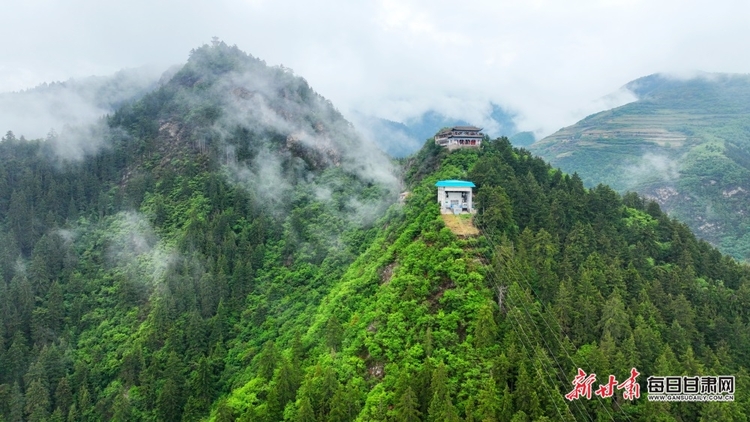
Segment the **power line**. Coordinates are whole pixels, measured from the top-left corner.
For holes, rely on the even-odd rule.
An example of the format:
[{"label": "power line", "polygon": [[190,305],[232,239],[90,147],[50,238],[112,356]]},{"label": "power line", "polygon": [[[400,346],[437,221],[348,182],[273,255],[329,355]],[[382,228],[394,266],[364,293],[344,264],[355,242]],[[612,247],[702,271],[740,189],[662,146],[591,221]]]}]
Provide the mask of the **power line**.
[{"label": "power line", "polygon": [[[531,362],[535,362],[528,351],[524,342],[524,337],[530,346],[528,347],[532,347],[532,343],[529,335],[527,335],[524,329],[522,324],[520,324],[520,318],[512,313],[512,309],[506,314],[515,319],[516,324],[510,323],[511,327],[514,331],[525,352],[529,358]],[[577,411],[582,414],[584,418],[589,420],[593,420],[586,410],[582,408],[580,403],[577,402],[573,404],[577,406]],[[488,271],[492,272],[487,274],[493,278],[494,278],[494,282],[497,286],[500,284],[497,275],[491,265]],[[564,371],[558,363],[558,366],[563,372],[561,380],[565,383]],[[515,329],[517,325],[523,334],[523,338],[518,332],[519,331]],[[552,385],[554,385],[554,379],[553,381],[550,374],[548,371],[548,376],[552,382]],[[571,414],[575,420],[576,419],[572,412],[568,406],[566,406]],[[560,374],[554,369],[549,372],[553,372],[559,376]],[[552,354],[550,350],[550,356],[554,359],[556,359],[553,353]],[[551,400],[556,407],[556,402],[552,399]],[[508,295],[508,299],[511,300],[510,293]],[[533,319],[530,317],[532,324],[534,324]],[[522,306],[526,307],[521,300]],[[527,314],[528,312],[527,308],[526,310]]]},{"label": "power line", "polygon": [[[544,308],[545,304],[540,300],[540,296],[533,287],[524,274],[516,268],[511,265],[506,265],[505,268],[512,271],[515,279],[523,281],[536,296],[540,305]],[[570,361],[574,366],[579,367],[574,360],[561,340],[559,339],[550,325],[547,321],[542,312],[539,312],[539,316],[548,328],[550,333],[560,345],[561,349],[563,350]],[[559,363],[555,355],[546,340],[541,334],[541,330],[539,330],[540,336],[544,342],[546,347],[564,375],[564,370]],[[486,230],[483,231],[484,236],[492,248],[494,253],[500,251]],[[597,400],[608,415],[613,420],[615,419],[607,407],[598,395]],[[538,329],[531,314],[522,301],[522,304],[534,327]],[[556,318],[553,318],[556,322],[561,334],[563,333],[562,328]],[[581,356],[588,367],[592,367],[585,357]],[[625,412],[621,410],[628,421],[630,418]],[[565,337],[570,343],[570,340],[566,334]],[[496,271],[490,266],[493,273]],[[510,259],[515,260],[514,255]],[[499,285],[496,278],[496,284]],[[509,288],[508,291],[513,290]]]}]

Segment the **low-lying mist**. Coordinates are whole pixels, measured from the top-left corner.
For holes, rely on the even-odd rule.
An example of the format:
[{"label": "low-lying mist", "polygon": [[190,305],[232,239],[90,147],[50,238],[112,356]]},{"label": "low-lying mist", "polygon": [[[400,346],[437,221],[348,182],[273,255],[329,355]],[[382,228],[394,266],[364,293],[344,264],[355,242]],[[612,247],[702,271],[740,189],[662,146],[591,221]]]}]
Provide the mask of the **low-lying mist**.
[{"label": "low-lying mist", "polygon": [[0,94],[0,132],[13,131],[17,137],[23,136],[28,139],[45,138],[50,132],[65,133],[67,127],[75,127],[86,126],[95,122],[103,116],[113,112],[124,103],[136,100],[157,87],[163,71],[148,67],[122,70],[110,76],[93,76],[81,79],[73,79],[62,82],[46,83],[24,91]]}]

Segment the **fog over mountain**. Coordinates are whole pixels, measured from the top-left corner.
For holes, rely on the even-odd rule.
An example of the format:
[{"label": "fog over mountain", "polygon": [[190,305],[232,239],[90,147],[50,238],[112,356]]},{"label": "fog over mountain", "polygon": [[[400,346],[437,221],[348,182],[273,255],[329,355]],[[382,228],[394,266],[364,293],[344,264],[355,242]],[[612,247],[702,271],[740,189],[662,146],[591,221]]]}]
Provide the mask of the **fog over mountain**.
[{"label": "fog over mountain", "polygon": [[609,98],[607,104],[596,103],[623,82],[656,72],[687,72],[696,70],[744,73],[750,71],[750,56],[739,54],[748,44],[747,17],[750,13],[749,3],[731,0],[703,1],[584,0],[571,3],[546,0],[523,2],[469,0],[461,3],[423,0],[358,2],[350,3],[251,0],[185,1],[101,3],[88,0],[74,0],[66,2],[26,2],[4,5],[5,24],[0,28],[0,92],[26,89],[47,82],[109,74],[153,62],[163,68],[183,61],[184,53],[216,36],[275,65],[282,64],[303,76],[350,119],[354,111],[405,124],[430,110],[483,127],[488,103],[498,104],[513,114],[519,131],[533,131],[538,139],[599,110],[625,104],[632,96]]},{"label": "fog over mountain", "polygon": [[43,83],[33,88],[20,91],[0,94],[0,130],[4,134],[10,130],[17,136],[23,136],[28,139],[43,138],[52,132],[57,133],[68,131],[74,126],[88,126],[104,115],[112,112],[124,103],[136,100],[157,86],[160,78],[165,70],[154,67],[141,67],[121,70],[113,74],[104,76],[92,76],[58,82]]},{"label": "fog over mountain", "polygon": [[[750,410],[750,311],[750,269],[695,238],[688,227],[664,213],[657,203],[601,185],[588,190],[579,176],[565,174],[505,138],[485,139],[479,148],[448,149],[428,141],[409,159],[394,161],[358,132],[333,103],[289,67],[270,64],[216,38],[185,53],[182,66],[158,79],[140,78],[118,85],[116,77],[43,86],[15,97],[36,100],[43,114],[71,122],[41,139],[24,139],[7,131],[0,142],[0,421],[303,421],[569,421],[582,420],[747,421]],[[455,97],[413,117],[371,118],[416,138],[457,121],[481,124],[480,114],[491,118],[486,131],[517,129],[517,110],[488,101],[461,102]],[[726,170],[750,161],[747,146],[728,137],[745,139],[748,126],[739,122],[733,127],[711,124],[713,141],[701,146],[653,130],[664,151],[696,146],[693,163],[699,169],[726,151]],[[679,374],[716,382],[715,374],[731,374],[715,393],[699,397],[727,402],[661,403],[648,399],[650,379]],[[476,186],[472,213],[443,213],[434,198],[437,180],[471,180]],[[624,107],[646,114],[662,95],[680,99],[653,77],[640,80],[645,98]],[[714,194],[742,201],[750,190],[746,173],[716,179]],[[609,395],[602,384],[589,405],[574,381],[583,371],[609,378]],[[736,96],[708,89],[701,80],[688,86],[690,106]],[[665,153],[652,155],[644,166],[627,169],[634,173],[653,167],[670,175],[675,158]],[[516,142],[533,140],[533,133],[519,132]],[[724,111],[750,102],[726,101]]]}]

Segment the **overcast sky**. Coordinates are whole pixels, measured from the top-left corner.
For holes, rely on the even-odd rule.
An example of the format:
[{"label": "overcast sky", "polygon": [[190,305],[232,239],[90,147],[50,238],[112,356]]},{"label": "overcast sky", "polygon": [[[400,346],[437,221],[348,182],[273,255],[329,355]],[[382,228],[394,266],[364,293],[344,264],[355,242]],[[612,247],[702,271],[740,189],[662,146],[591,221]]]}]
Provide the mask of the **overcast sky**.
[{"label": "overcast sky", "polygon": [[0,92],[24,89],[46,82],[93,75],[106,75],[128,66],[183,64],[191,49],[210,42],[212,35],[274,65],[290,67],[346,114],[353,110],[401,121],[432,108],[480,124],[490,100],[516,112],[518,128],[546,135],[593,112],[629,101],[625,94],[601,100],[632,79],[656,72],[672,72],[683,75],[696,71],[750,73],[750,5],[749,1],[623,0],[466,0],[294,1],[272,0],[134,0],[122,1],[66,0],[0,0],[4,18],[0,30]]}]

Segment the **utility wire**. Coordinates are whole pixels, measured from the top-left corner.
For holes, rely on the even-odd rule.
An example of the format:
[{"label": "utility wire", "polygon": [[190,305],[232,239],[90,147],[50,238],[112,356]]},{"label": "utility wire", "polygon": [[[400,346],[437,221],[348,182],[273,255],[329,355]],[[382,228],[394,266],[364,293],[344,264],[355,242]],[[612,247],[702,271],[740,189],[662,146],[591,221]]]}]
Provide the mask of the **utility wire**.
[{"label": "utility wire", "polygon": [[[520,321],[520,317],[514,313],[513,308],[506,314],[515,319],[515,325],[512,321],[510,324],[526,353],[529,357],[530,361],[534,362],[534,360],[526,349],[526,346],[524,342],[524,338],[528,343],[530,348],[533,347],[531,340],[529,335],[527,335]],[[583,415],[584,419],[593,420],[586,410],[582,406],[580,403],[575,402],[573,406],[576,406],[576,410]],[[487,275],[494,279],[493,282],[496,286],[500,284],[498,277],[494,269],[491,265],[488,270],[489,271]],[[553,369],[547,372],[548,376],[552,382],[553,387],[555,383],[550,374],[552,372],[559,376],[561,376],[559,372]],[[558,366],[562,372],[561,380],[566,383],[566,380],[564,375],[564,371],[558,362]],[[507,298],[509,302],[516,300],[511,297],[509,291],[513,289],[508,289],[508,293]],[[574,419],[576,419],[569,407],[570,406],[566,406],[571,415]],[[523,334],[523,338],[516,328],[516,325],[520,329]],[[554,355],[550,349],[550,356],[554,359],[556,359]],[[516,305],[515,309],[521,312],[521,308]],[[556,402],[552,399],[551,400],[556,407]],[[532,325],[534,323],[532,318],[530,317]],[[518,301],[522,303],[522,305],[525,308],[522,301]],[[526,310],[527,315],[529,310]],[[558,394],[557,390],[555,390]]]},{"label": "utility wire", "polygon": [[[505,265],[506,269],[510,268],[517,280],[522,280],[536,296],[538,301],[542,307],[545,307],[544,303],[539,299],[539,295],[524,275],[511,265]],[[570,361],[577,367],[574,360],[561,340],[557,336],[545,317],[542,312],[539,312],[539,316],[548,328],[550,333],[560,345]],[[494,252],[500,251],[496,244],[492,239],[487,230],[482,230],[485,238],[487,240]],[[544,337],[540,335],[551,355],[563,373],[566,372],[562,368],[549,345]],[[611,420],[615,420],[613,416],[610,412],[608,408],[603,402],[602,398],[598,396],[596,398]],[[584,356],[581,356],[588,367],[592,367]],[[562,335],[562,328],[556,318],[552,318],[556,321]],[[620,408],[626,419],[630,420],[630,417]],[[526,309],[532,322],[536,326],[530,312]],[[570,342],[569,336],[565,335],[565,338]],[[491,269],[494,273],[494,268]],[[496,284],[498,284],[496,279]]]}]

